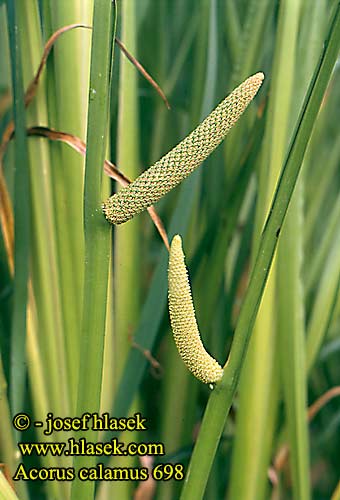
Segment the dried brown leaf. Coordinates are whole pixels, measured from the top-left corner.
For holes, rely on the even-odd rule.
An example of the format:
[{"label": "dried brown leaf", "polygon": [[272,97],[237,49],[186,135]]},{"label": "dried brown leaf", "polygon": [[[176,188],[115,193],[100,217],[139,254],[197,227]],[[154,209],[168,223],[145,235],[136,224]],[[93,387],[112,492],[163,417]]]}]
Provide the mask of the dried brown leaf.
[{"label": "dried brown leaf", "polygon": [[[63,132],[58,131],[45,127],[30,127],[27,132],[29,136],[36,136],[45,137],[51,140],[65,143],[84,156],[86,155],[86,144],[77,136]],[[104,160],[104,173],[116,181],[123,186],[128,186],[132,181],[126,177],[113,163],[106,159]],[[169,250],[169,244],[167,234],[161,220],[153,206],[148,207],[149,214],[161,237],[167,249]]]},{"label": "dried brown leaf", "polygon": [[166,107],[170,110],[170,105],[165,94],[161,88],[157,83],[146,70],[143,66],[128,50],[121,40],[116,37],[115,41],[124,54],[142,75],[155,89],[165,103]]}]

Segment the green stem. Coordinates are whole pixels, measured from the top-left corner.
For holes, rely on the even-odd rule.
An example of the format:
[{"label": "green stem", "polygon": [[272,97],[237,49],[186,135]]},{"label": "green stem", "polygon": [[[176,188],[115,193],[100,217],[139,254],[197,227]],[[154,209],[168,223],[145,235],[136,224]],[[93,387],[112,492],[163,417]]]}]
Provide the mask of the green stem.
[{"label": "green stem", "polygon": [[[68,359],[69,383],[72,405],[71,412],[75,411],[76,397],[79,369],[80,324],[83,299],[84,245],[83,222],[83,186],[84,178],[83,159],[64,145],[60,144],[52,144],[51,151],[53,193],[55,204],[55,214],[58,258],[63,320],[63,329]],[[84,139],[86,127],[86,103],[88,95],[89,51],[90,47],[91,31],[82,29],[68,32],[57,41],[47,67],[48,97],[48,111],[50,124],[59,130],[68,131]],[[42,5],[45,35],[46,39],[58,28],[73,23],[91,24],[91,16],[93,1],[70,0],[43,0]]]},{"label": "green stem", "polygon": [[[38,330],[41,350],[44,355],[44,365],[45,379],[50,395],[50,411],[54,411],[61,415],[69,415],[70,407],[66,353],[64,346],[63,328],[61,310],[59,271],[57,263],[56,240],[53,196],[51,184],[51,167],[49,153],[49,144],[40,140],[30,142],[29,147],[31,170],[32,226],[32,255],[31,259],[32,267],[31,275],[35,299],[39,313]],[[21,4],[18,12],[22,37],[22,43],[21,50],[24,55],[22,64],[25,81],[30,81],[36,68],[39,64],[42,51],[42,43],[40,35],[40,23],[38,3],[36,0],[28,0]],[[35,123],[44,122],[48,119],[46,101],[45,87],[42,83],[39,89],[39,94],[27,112],[27,119]]]},{"label": "green stem", "polygon": [[26,312],[28,296],[29,256],[31,215],[30,214],[29,181],[29,160],[26,136],[26,126],[23,83],[20,48],[20,33],[18,27],[18,17],[15,3],[8,0],[7,5],[8,24],[10,45],[14,110],[14,120],[16,132],[15,143],[15,180],[14,199],[15,221],[15,238],[14,261],[15,265],[14,286],[14,300],[11,339],[11,377],[10,381],[12,389],[10,393],[12,412],[15,413],[23,409],[25,390],[26,367],[25,362],[26,324]]},{"label": "green stem", "polygon": [[[137,217],[132,220],[115,228],[114,247],[114,298],[114,315],[113,364],[112,375],[108,389],[109,394],[114,394],[115,385],[119,381],[131,344],[131,335],[135,330],[139,318],[141,295],[141,219]],[[117,149],[117,163],[122,172],[131,179],[135,179],[140,173],[139,150],[139,123],[138,74],[135,67],[128,61],[124,54],[120,53],[119,97],[118,112]],[[138,57],[136,34],[136,0],[131,0],[122,3],[121,12],[121,37],[123,42],[134,55]],[[107,498],[132,498],[132,484],[128,481],[117,482],[103,482],[100,489],[102,495]],[[135,457],[113,457],[109,467],[133,467],[137,466]],[[133,441],[138,441],[138,435],[133,432],[129,438]],[[139,411],[137,406],[134,411]]]},{"label": "green stem", "polygon": [[[116,227],[115,234],[115,253],[114,278],[115,288],[118,292],[115,297],[114,305],[115,317],[115,357],[116,361],[115,380],[119,379],[124,365],[130,344],[129,336],[134,331],[139,317],[140,301],[140,282],[141,278],[140,269],[140,218],[135,218],[127,223]],[[129,179],[135,179],[140,174],[139,159],[139,131],[137,81],[137,74],[135,69],[122,53],[120,59],[119,103],[117,152],[118,156],[118,166]],[[135,0],[131,0],[122,6],[122,40],[133,54],[136,54],[136,37],[135,26],[136,22],[135,9]]]},{"label": "green stem", "polygon": [[[246,500],[256,496],[259,500],[266,497],[267,482],[267,472],[270,460],[272,442],[274,434],[278,403],[279,376],[278,369],[278,326],[277,317],[278,305],[276,300],[278,275],[277,266],[278,259],[274,259],[256,320],[240,383],[238,416],[236,426],[236,436],[234,445],[229,495],[233,498],[236,493]],[[260,172],[260,185],[264,185],[265,189],[260,190],[257,205],[257,218],[260,222],[261,228],[268,214],[269,208],[286,154],[289,135],[289,119],[291,112],[294,66],[295,59],[299,8],[297,1],[283,0],[280,4],[275,40],[275,49],[268,107],[268,115]],[[261,233],[261,229],[254,234],[253,258],[255,257],[258,243]],[[250,413],[252,417],[252,429],[247,425]],[[248,481],[243,481],[244,475],[248,477]]]},{"label": "green stem", "polygon": [[[91,58],[89,106],[85,172],[84,203],[85,239],[85,272],[83,314],[81,333],[81,349],[77,409],[77,416],[87,412],[99,412],[100,407],[107,292],[110,249],[110,226],[106,223],[101,210],[102,198],[102,165],[104,160],[108,125],[109,89],[111,71],[112,45],[115,29],[116,10],[111,1],[97,0],[94,6],[94,15]],[[89,500],[93,498],[95,484],[91,481],[76,480],[72,486],[72,499]],[[76,457],[74,464],[77,473],[82,466],[90,467],[96,465],[96,456],[91,457]],[[91,430],[86,433],[86,440],[93,442],[97,441],[97,431]]]},{"label": "green stem", "polygon": [[237,64],[239,49],[239,42],[241,38],[241,27],[238,12],[234,0],[230,0],[225,3],[226,31],[225,29],[228,44],[228,48],[233,65]]}]

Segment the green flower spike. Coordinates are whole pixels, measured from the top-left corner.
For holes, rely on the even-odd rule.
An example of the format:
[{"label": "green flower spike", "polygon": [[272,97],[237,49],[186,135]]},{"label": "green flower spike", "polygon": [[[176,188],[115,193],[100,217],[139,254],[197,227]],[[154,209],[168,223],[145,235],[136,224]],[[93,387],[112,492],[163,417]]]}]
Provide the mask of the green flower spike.
[{"label": "green flower spike", "polygon": [[103,210],[106,217],[112,224],[122,224],[155,203],[183,180],[210,155],[220,143],[245,110],[260,88],[264,77],[263,73],[257,73],[246,80],[218,105],[202,123],[181,142],[152,166],[140,175],[135,181],[112,196],[103,204]]},{"label": "green flower spike", "polygon": [[169,289],[168,293],[170,320],[176,345],[180,355],[186,365],[196,378],[207,384],[215,383],[221,379],[223,374],[223,369],[219,364],[205,349],[202,343],[195,316],[195,312],[193,304],[187,270],[185,264],[181,237],[177,234],[172,241],[170,250],[168,275]]}]

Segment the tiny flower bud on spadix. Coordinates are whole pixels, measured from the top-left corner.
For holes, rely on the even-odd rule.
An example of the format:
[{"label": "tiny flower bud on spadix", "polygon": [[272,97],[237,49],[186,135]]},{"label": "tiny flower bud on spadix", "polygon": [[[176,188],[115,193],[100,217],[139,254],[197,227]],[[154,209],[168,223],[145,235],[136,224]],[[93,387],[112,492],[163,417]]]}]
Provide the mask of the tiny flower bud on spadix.
[{"label": "tiny flower bud on spadix", "polygon": [[214,151],[245,110],[260,88],[264,77],[263,73],[257,73],[246,80],[218,105],[202,123],[182,141],[152,166],[141,174],[137,179],[114,195],[109,198],[103,205],[103,210],[106,217],[111,223],[116,224],[124,223],[140,212],[151,206],[182,181]]},{"label": "tiny flower bud on spadix", "polygon": [[187,271],[185,264],[181,237],[177,234],[173,239],[171,245],[169,259],[168,280],[169,292],[168,290],[170,320],[175,342],[180,355],[187,367],[193,374],[197,378],[203,382],[209,384],[219,381],[222,377],[223,373],[223,369],[219,364],[205,349],[202,343],[195,316],[195,313]]}]

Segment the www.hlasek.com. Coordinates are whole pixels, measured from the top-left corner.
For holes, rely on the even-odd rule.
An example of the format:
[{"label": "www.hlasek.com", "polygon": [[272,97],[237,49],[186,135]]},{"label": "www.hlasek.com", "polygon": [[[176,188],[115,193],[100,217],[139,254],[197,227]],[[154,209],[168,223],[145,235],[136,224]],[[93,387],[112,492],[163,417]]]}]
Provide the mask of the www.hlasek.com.
[{"label": "www.hlasek.com", "polygon": [[157,481],[173,479],[180,481],[184,478],[184,466],[179,463],[159,463],[152,468],[144,467],[108,467],[103,463],[95,463],[92,457],[147,456],[165,456],[164,443],[144,442],[125,442],[114,437],[110,441],[102,442],[93,442],[83,437],[77,439],[71,437],[63,441],[61,436],[65,437],[65,433],[69,432],[104,431],[147,431],[146,419],[139,413],[129,418],[115,418],[106,413],[101,415],[86,413],[79,417],[55,417],[52,413],[48,413],[45,423],[38,421],[33,421],[26,413],[19,413],[13,419],[13,425],[17,430],[24,431],[32,427],[45,428],[42,433],[46,436],[51,436],[54,432],[59,439],[47,442],[19,442],[18,447],[22,458],[30,456],[45,457],[49,455],[53,457],[75,457],[80,456],[89,457],[92,467],[81,467],[77,470],[73,467],[28,467],[23,463],[19,464],[13,476],[13,481],[52,481],[72,481],[77,478],[83,481],[118,481],[122,480],[143,481],[147,480],[150,476]]}]

